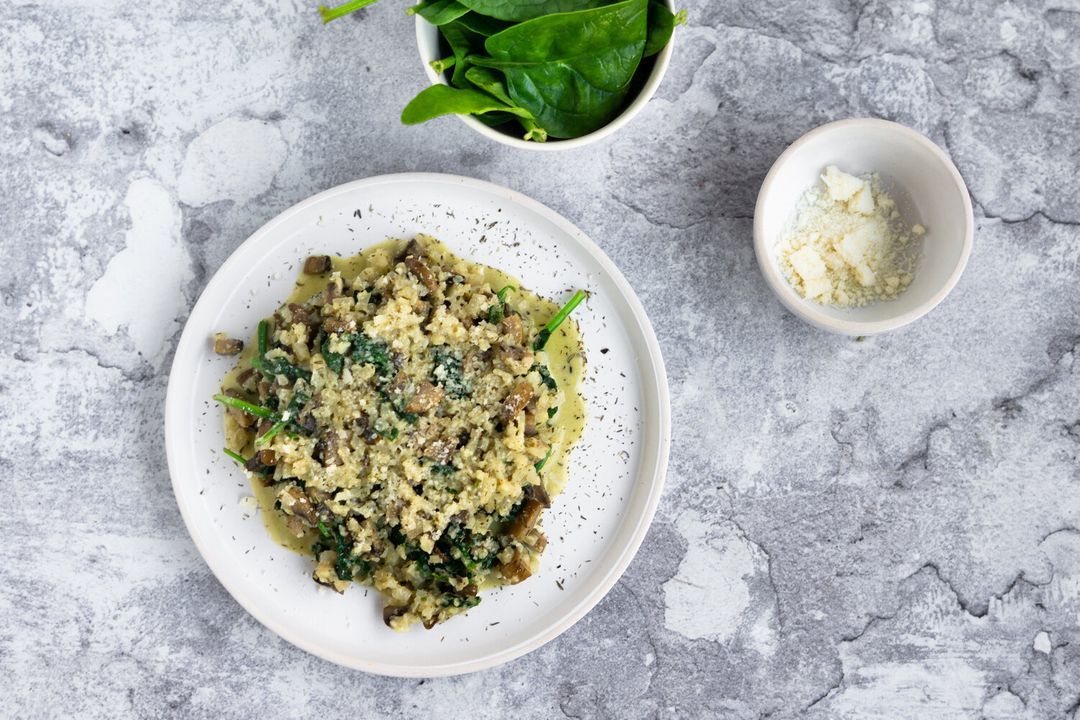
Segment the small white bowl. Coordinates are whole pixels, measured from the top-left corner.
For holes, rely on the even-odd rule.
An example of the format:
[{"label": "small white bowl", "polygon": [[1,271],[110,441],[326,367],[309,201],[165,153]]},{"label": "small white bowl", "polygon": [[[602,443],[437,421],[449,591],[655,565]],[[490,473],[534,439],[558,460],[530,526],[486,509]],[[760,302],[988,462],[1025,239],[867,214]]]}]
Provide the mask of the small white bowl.
[{"label": "small white bowl", "polygon": [[[788,309],[806,322],[825,330],[857,336],[869,335],[894,330],[914,321],[936,307],[955,286],[967,263],[973,243],[974,222],[972,207],[966,185],[948,155],[925,136],[898,123],[877,119],[851,119],[824,124],[801,137],[781,154],[768,173],[759,192],[754,215],[754,243],[759,266],[771,289]],[[784,276],[777,257],[782,233],[794,219],[798,202],[805,191],[819,182],[820,173],[829,165],[835,165],[842,171],[857,175],[877,173],[896,202],[906,225],[922,224],[927,230],[909,288],[893,300],[876,302],[860,308],[842,309],[816,303],[800,296]]]},{"label": "small white bowl", "polygon": [[[456,116],[468,126],[482,135],[497,142],[514,147],[539,151],[551,151],[576,149],[604,139],[625,125],[641,111],[657,90],[670,63],[677,28],[668,44],[653,58],[653,68],[641,89],[621,114],[600,129],[586,135],[569,139],[550,138],[547,142],[526,141],[519,136],[509,134],[490,127],[471,116],[461,115]],[[446,80],[430,66],[430,62],[440,58],[439,36],[437,27],[417,15],[416,20],[417,45],[424,70],[432,84],[448,84]],[[675,13],[672,0],[665,0],[666,5]]]}]

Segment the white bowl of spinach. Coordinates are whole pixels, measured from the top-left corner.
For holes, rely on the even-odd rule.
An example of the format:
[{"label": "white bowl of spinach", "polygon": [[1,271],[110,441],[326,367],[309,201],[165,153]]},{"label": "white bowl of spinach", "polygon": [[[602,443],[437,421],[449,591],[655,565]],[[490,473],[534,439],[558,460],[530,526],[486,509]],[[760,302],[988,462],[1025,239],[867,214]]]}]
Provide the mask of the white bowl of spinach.
[{"label": "white bowl of spinach", "polygon": [[416,16],[418,49],[432,86],[421,91],[404,109],[401,121],[410,125],[452,113],[479,133],[503,144],[537,150],[572,149],[607,137],[632,119],[655,93],[671,59],[673,28],[684,20],[684,13],[675,14],[670,0],[425,0],[408,11]]}]

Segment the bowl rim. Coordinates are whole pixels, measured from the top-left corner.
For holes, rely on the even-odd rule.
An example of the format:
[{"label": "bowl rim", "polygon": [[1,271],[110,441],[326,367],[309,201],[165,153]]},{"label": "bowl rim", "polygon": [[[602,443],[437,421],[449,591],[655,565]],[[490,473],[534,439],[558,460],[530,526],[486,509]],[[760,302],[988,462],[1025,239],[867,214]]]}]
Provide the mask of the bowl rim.
[{"label": "bowl rim", "polygon": [[[867,336],[901,328],[924,316],[942,302],[955,286],[967,265],[973,245],[974,235],[974,220],[972,202],[965,182],[949,155],[939,146],[923,134],[901,123],[877,118],[866,117],[844,119],[823,124],[809,131],[790,144],[773,163],[760,188],[755,206],[753,231],[755,252],[760,269],[769,286],[784,306],[796,316],[814,326],[827,331],[855,336]],[[835,318],[827,314],[813,303],[799,296],[784,277],[769,253],[767,240],[764,236],[764,207],[766,199],[784,165],[801,149],[826,134],[870,127],[901,135],[929,150],[934,158],[944,166],[960,195],[963,206],[963,232],[961,253],[953,270],[941,288],[925,301],[908,312],[886,320],[866,321]]]},{"label": "bowl rim", "polygon": [[[483,136],[507,146],[542,152],[550,152],[577,149],[603,140],[630,122],[654,96],[670,64],[676,35],[673,31],[671,38],[663,49],[656,55],[653,68],[645,83],[637,94],[619,115],[606,125],[588,134],[575,138],[551,140],[544,142],[527,141],[521,138],[495,130],[471,116],[455,115],[460,121]],[[425,37],[438,30],[417,14],[415,19],[417,48],[425,74],[431,83],[448,85],[444,78],[430,67],[429,61],[435,59],[424,56],[423,45]],[[675,13],[674,0],[663,0],[664,4]]]}]

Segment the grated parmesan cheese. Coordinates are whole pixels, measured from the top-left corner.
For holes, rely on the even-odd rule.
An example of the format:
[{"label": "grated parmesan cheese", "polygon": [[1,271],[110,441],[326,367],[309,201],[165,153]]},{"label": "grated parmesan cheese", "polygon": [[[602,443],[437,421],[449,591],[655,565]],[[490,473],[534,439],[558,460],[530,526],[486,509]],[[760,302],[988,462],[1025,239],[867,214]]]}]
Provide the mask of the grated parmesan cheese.
[{"label": "grated parmesan cheese", "polygon": [[921,238],[927,230],[918,223],[909,229],[903,225],[894,200],[880,188],[880,179],[875,175],[862,178],[845,173],[830,164],[821,175],[822,185],[810,188],[800,199],[794,225],[781,238],[779,257],[782,270],[789,282],[802,296],[820,303],[840,307],[858,307],[875,301],[893,299],[910,285],[916,257],[914,238]]}]

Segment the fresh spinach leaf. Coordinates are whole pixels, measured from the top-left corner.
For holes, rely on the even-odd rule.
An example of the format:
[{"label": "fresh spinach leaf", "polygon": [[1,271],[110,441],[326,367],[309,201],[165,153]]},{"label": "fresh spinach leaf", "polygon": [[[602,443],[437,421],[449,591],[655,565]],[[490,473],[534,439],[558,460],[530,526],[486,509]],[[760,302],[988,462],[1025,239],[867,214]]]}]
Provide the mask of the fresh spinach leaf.
[{"label": "fresh spinach leaf", "polygon": [[587,134],[605,125],[621,112],[631,81],[643,55],[647,33],[648,0],[625,0],[595,9],[544,16],[515,25],[486,39],[485,47],[490,57],[469,56],[470,64],[501,70],[505,75],[508,94],[517,106],[529,111],[540,127],[554,137],[576,137]]},{"label": "fresh spinach leaf", "polygon": [[443,25],[457,19],[469,12],[469,8],[454,0],[423,0],[418,4],[406,10],[409,15],[418,15],[428,22],[434,25]]},{"label": "fresh spinach leaf", "polygon": [[555,13],[561,13],[591,9],[610,4],[613,0],[459,0],[472,10],[482,15],[502,20],[513,21],[523,21]]},{"label": "fresh spinach leaf", "polygon": [[684,21],[672,13],[666,5],[658,0],[651,0],[648,9],[648,33],[645,48],[643,53],[644,57],[650,57],[660,52],[669,42],[674,30],[675,25]]},{"label": "fresh spinach leaf", "polygon": [[385,343],[369,338],[361,333],[352,338],[352,352],[351,356],[354,363],[361,364],[369,363],[375,366],[377,374],[381,377],[386,377],[392,374],[393,366],[389,356],[389,351]]},{"label": "fresh spinach leaf", "polygon": [[475,115],[492,112],[505,112],[524,117],[532,117],[527,110],[505,104],[478,90],[454,88],[446,85],[436,84],[423,90],[402,110],[401,121],[407,125],[418,124],[442,115],[453,114]]},{"label": "fresh spinach leaf", "polygon": [[[465,70],[465,79],[476,87],[490,94],[500,101],[508,105],[515,105],[507,92],[504,79],[495,71],[488,68],[473,66]],[[526,131],[524,139],[544,142],[547,138],[547,132],[538,126],[534,119],[525,117],[518,117],[518,121]],[[500,300],[505,299],[500,295]]]}]

